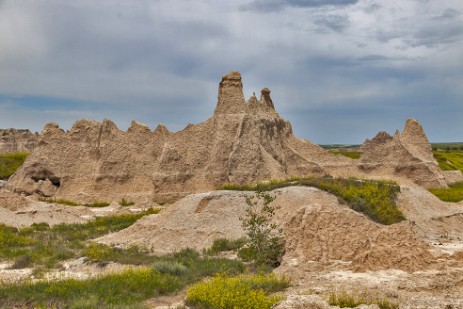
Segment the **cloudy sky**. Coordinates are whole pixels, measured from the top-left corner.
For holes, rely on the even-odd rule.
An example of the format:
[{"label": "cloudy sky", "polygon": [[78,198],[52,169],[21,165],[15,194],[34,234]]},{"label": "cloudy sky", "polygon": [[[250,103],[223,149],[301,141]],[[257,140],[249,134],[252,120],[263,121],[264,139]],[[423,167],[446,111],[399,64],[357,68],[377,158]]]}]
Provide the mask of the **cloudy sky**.
[{"label": "cloudy sky", "polygon": [[463,0],[449,0],[186,0],[0,0],[0,128],[13,127],[41,131],[45,123],[55,121],[68,130],[75,120],[83,118],[99,120],[110,118],[122,129],[126,130],[132,120],[139,120],[154,129],[161,122],[172,131],[180,130],[188,124],[201,122],[211,116],[217,100],[217,87],[222,75],[232,70],[239,70],[243,77],[245,98],[265,87],[270,88],[277,111],[292,123],[296,135],[318,143],[358,143],[382,130],[394,133],[395,129],[403,129],[406,118],[417,118],[423,125],[431,141],[463,141]]}]

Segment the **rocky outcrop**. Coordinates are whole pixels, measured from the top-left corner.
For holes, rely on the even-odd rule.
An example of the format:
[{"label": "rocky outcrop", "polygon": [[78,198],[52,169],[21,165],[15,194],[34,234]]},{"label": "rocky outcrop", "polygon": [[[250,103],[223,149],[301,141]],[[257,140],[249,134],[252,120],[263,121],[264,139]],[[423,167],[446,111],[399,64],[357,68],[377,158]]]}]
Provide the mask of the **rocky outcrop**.
[{"label": "rocky outcrop", "polygon": [[184,130],[173,133],[161,125],[153,132],[146,126],[134,121],[127,132],[121,131],[109,119],[102,122],[83,120],[77,121],[67,133],[54,123],[46,124],[38,146],[25,163],[9,181],[8,186],[17,192],[29,194],[37,193],[46,196],[60,196],[79,200],[98,199],[117,199],[132,193],[151,193],[156,201],[169,199],[190,193],[211,190],[225,183],[236,183],[241,184],[273,178],[282,178],[294,176],[322,176],[327,174],[331,166],[350,163],[350,159],[336,158],[310,142],[299,139],[293,135],[290,123],[280,117],[274,108],[269,89],[263,88],[259,101],[254,95],[246,102],[243,97],[241,76],[237,71],[224,75],[219,86],[217,106],[212,117],[200,124],[187,126]]},{"label": "rocky outcrop", "polygon": [[385,132],[381,132],[371,140],[366,140],[362,146],[363,154],[360,159],[359,168],[367,174],[386,175],[390,175],[410,179],[418,184],[428,188],[435,187],[446,187],[447,183],[432,153],[432,148],[422,127],[416,119],[408,119],[402,134],[398,130],[393,137]]},{"label": "rocky outcrop", "polygon": [[26,129],[0,129],[0,154],[6,154],[22,152],[30,152],[36,147],[39,137],[38,133],[33,133]]}]

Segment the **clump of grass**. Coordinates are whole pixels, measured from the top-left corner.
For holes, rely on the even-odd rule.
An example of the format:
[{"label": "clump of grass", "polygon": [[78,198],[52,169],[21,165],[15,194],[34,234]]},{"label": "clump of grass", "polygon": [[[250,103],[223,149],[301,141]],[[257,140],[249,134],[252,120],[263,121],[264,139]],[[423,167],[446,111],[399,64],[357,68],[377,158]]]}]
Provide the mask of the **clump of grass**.
[{"label": "clump of grass", "polygon": [[278,302],[284,299],[284,297],[271,294],[289,287],[289,280],[283,277],[279,278],[272,274],[269,275],[258,275],[250,276],[228,277],[219,275],[209,280],[195,284],[187,291],[187,304],[190,306],[196,306],[202,308],[250,308],[265,309],[270,308]]},{"label": "clump of grass", "polygon": [[262,192],[290,186],[306,186],[315,187],[321,190],[334,194],[351,208],[366,215],[372,220],[379,223],[389,225],[403,221],[405,218],[402,212],[397,208],[396,201],[397,195],[400,190],[400,186],[396,183],[391,181],[377,180],[362,180],[353,178],[345,179],[326,178],[293,178],[260,182],[254,185],[249,184],[241,185],[226,184],[220,189],[229,190],[253,191]]},{"label": "clump of grass", "polygon": [[122,199],[118,202],[120,206],[126,207],[129,206],[135,205],[135,202],[127,200],[127,199],[124,198]]},{"label": "clump of grass", "polygon": [[461,151],[433,151],[433,154],[441,169],[441,170],[445,171],[454,170],[459,170],[463,172],[463,151],[459,150]]},{"label": "clump of grass", "polygon": [[[160,212],[160,209],[151,209],[137,214],[127,214],[104,217],[100,217],[84,224],[61,224],[51,227],[46,224],[36,224],[22,229],[18,229],[0,224],[0,258],[14,260],[17,268],[29,266],[38,266],[48,268],[54,268],[58,262],[71,258],[84,255],[86,248],[84,241],[126,228],[131,225],[143,216]],[[135,254],[132,249],[120,254],[122,260],[132,258]]]},{"label": "clump of grass", "polygon": [[363,153],[361,152],[354,152],[336,151],[331,151],[329,152],[335,155],[340,155],[351,158],[352,159],[359,159]]},{"label": "clump of grass", "polygon": [[224,238],[214,239],[213,245],[209,248],[205,250],[205,253],[209,255],[215,255],[221,252],[226,251],[235,251],[242,247],[246,241],[242,238],[232,240]]},{"label": "clump of grass", "polygon": [[440,199],[443,201],[450,202],[459,202],[463,200],[463,182],[459,182],[448,186],[450,187],[446,189],[430,189],[429,191],[435,195]]},{"label": "clump of grass", "polygon": [[13,175],[16,170],[24,163],[27,158],[29,154],[28,152],[21,152],[23,153],[1,154],[0,155],[0,180],[4,180],[8,179],[11,175]]},{"label": "clump of grass", "polygon": [[110,203],[105,201],[95,201],[93,202],[84,204],[84,206],[98,208],[102,207],[106,207],[110,205]]},{"label": "clump of grass", "polygon": [[49,198],[39,197],[38,200],[44,202],[48,203],[52,203],[64,205],[69,206],[80,206],[80,204],[76,202],[70,200],[62,199]]},{"label": "clump of grass", "polygon": [[329,294],[328,303],[332,306],[337,306],[341,308],[354,308],[363,304],[368,305],[376,304],[380,309],[398,309],[399,307],[398,303],[390,302],[387,298],[383,298],[376,296],[375,297],[369,296],[365,293],[361,294],[355,293],[348,293],[345,289],[337,292],[333,291]]},{"label": "clump of grass", "polygon": [[[114,274],[101,276],[97,278],[82,281],[74,280],[66,280],[55,282],[41,282],[32,284],[28,282],[0,286],[0,307],[18,307],[22,304],[35,307],[44,306],[62,308],[75,307],[84,302],[89,304],[90,308],[114,308],[118,306],[122,308],[140,305],[143,300],[177,291],[194,282],[208,276],[213,276],[218,273],[222,273],[230,275],[236,275],[242,273],[245,269],[243,263],[231,260],[205,257],[201,257],[199,253],[191,249],[184,249],[182,251],[164,256],[150,256],[146,254],[147,262],[150,261],[151,265]],[[96,256],[103,260],[111,257],[110,249],[95,245]],[[92,300],[87,302],[82,300]]]}]

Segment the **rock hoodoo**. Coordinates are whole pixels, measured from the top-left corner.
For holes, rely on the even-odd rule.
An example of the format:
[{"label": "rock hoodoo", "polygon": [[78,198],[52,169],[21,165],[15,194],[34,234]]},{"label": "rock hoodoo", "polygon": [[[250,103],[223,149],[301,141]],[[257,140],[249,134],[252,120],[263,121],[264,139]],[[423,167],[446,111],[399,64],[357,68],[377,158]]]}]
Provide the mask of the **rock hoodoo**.
[{"label": "rock hoodoo", "polygon": [[397,130],[393,137],[385,132],[380,132],[371,140],[366,140],[362,146],[363,154],[360,159],[359,169],[369,173],[392,175],[409,178],[416,183],[425,187],[446,187],[447,183],[432,153],[432,148],[422,127],[416,119],[408,119],[402,134]]},{"label": "rock hoodoo", "polygon": [[188,126],[182,131],[171,133],[162,125],[152,132],[144,125],[134,121],[127,132],[121,131],[109,119],[102,122],[83,120],[77,121],[67,133],[55,124],[46,124],[38,146],[25,163],[9,181],[8,186],[18,192],[29,194],[36,193],[47,196],[59,196],[81,200],[101,198],[115,199],[136,193],[151,193],[156,200],[160,200],[213,189],[225,183],[247,183],[273,178],[281,178],[295,176],[322,176],[327,174],[329,167],[350,160],[336,158],[310,142],[299,139],[293,135],[291,125],[277,114],[274,108],[269,89],[263,88],[260,100],[253,96],[245,103],[240,72],[232,72],[222,77],[219,87],[217,107],[212,117],[202,123]]},{"label": "rock hoodoo", "polygon": [[35,147],[37,143],[39,137],[38,133],[33,133],[26,129],[0,129],[0,154],[6,154],[20,152],[28,152],[32,151]]},{"label": "rock hoodoo", "polygon": [[17,192],[68,198],[83,201],[98,199],[119,199],[128,195],[139,194],[151,195],[157,201],[174,199],[190,193],[210,191],[226,183],[241,184],[276,178],[319,176],[330,175],[337,177],[370,177],[389,175],[410,178],[419,184],[427,186],[445,186],[445,181],[432,155],[431,147],[420,125],[414,120],[409,120],[402,134],[398,133],[393,137],[384,132],[364,144],[365,153],[359,162],[342,156],[334,156],[308,141],[302,140],[293,135],[291,124],[280,117],[276,111],[268,88],[262,89],[260,99],[253,95],[246,103],[243,93],[240,72],[231,72],[223,76],[219,85],[217,106],[212,117],[201,123],[187,126],[184,130],[173,133],[160,124],[153,133],[146,125],[134,121],[127,132],[121,131],[109,120],[102,121],[78,120],[67,133],[53,122],[45,126],[36,148],[23,165],[10,179],[7,186]]}]

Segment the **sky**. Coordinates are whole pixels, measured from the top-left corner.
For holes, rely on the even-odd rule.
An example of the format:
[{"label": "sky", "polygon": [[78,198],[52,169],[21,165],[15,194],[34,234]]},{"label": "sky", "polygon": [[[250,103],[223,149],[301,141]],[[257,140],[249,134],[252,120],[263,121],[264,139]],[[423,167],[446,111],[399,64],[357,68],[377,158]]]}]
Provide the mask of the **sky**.
[{"label": "sky", "polygon": [[292,123],[294,134],[318,144],[358,144],[384,130],[393,135],[396,129],[402,130],[407,118],[416,118],[423,126],[431,142],[463,141],[463,0],[201,0],[0,0],[0,128],[26,128],[40,132],[47,122],[56,122],[67,131],[77,119],[113,120],[121,130],[127,130],[132,120],[138,120],[153,129],[162,122],[171,131],[181,130],[189,123],[199,123],[211,116],[217,102],[217,88],[222,76],[233,69],[241,72],[246,98],[268,86],[277,112]]}]

